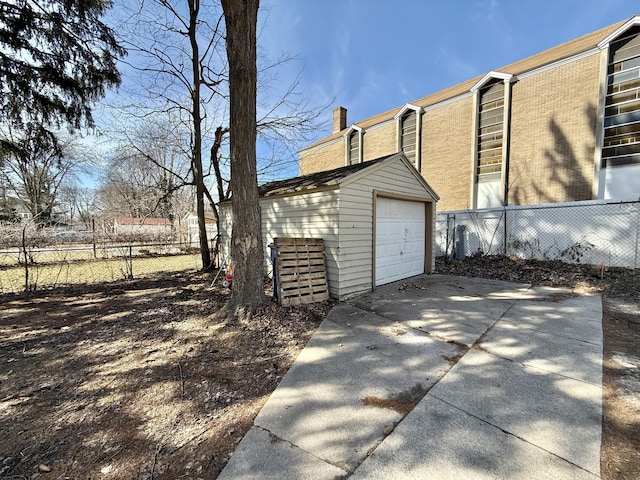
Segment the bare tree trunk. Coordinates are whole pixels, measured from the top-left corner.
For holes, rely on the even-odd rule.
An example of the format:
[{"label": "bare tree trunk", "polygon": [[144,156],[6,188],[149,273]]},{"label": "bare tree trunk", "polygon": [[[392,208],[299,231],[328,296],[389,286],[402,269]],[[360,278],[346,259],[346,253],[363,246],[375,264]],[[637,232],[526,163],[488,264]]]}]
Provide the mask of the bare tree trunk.
[{"label": "bare tree trunk", "polygon": [[[218,126],[215,132],[214,142],[211,148],[210,155],[210,163],[214,168],[218,197],[218,203],[225,200],[224,183],[220,167],[219,150],[221,146],[223,135],[228,132],[220,126]],[[216,203],[211,196],[207,189],[205,193],[215,214],[216,222],[216,231],[218,232],[212,254],[213,258],[217,259],[219,254],[221,225],[219,213]]]},{"label": "bare tree trunk", "polygon": [[257,77],[256,54],[256,29],[259,0],[222,0],[227,34],[226,39],[227,55],[229,66],[231,180],[233,224],[231,248],[234,273],[231,302],[232,307],[252,310],[264,302],[264,282],[263,251],[257,182],[256,147],[256,99]]},{"label": "bare tree trunk", "polygon": [[221,226],[218,207],[217,209],[217,204],[212,197],[209,190],[205,185],[205,189],[204,193],[214,214],[216,221],[216,232],[219,232],[215,237],[215,242],[211,251],[212,265],[219,266],[218,257],[219,253],[220,239],[219,231],[220,232]]},{"label": "bare tree trunk", "polygon": [[199,229],[199,241],[201,254],[202,266],[204,270],[211,268],[211,257],[207,238],[206,223],[204,205],[204,178],[202,162],[202,123],[200,95],[200,89],[202,82],[200,75],[200,57],[197,36],[197,26],[199,10],[200,5],[199,0],[188,0],[190,17],[189,26],[189,38],[192,50],[192,64],[193,82],[191,94],[192,96],[192,116],[194,124],[194,138],[193,155],[192,159],[194,180],[196,187],[196,206]]},{"label": "bare tree trunk", "polygon": [[218,153],[222,143],[222,137],[226,132],[223,128],[219,126],[215,131],[215,135],[214,142],[211,148],[210,161],[213,166],[215,174],[218,196],[219,203],[225,199],[224,184],[220,167],[220,162],[218,157]]}]

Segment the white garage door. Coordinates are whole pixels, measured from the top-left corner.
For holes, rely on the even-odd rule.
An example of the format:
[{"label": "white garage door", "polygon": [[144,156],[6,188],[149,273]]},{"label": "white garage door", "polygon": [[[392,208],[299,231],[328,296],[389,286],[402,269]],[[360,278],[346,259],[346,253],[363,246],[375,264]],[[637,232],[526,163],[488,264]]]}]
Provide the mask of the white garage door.
[{"label": "white garage door", "polygon": [[376,205],[376,227],[375,282],[376,286],[424,273],[425,251],[425,203],[384,198],[378,198]]}]

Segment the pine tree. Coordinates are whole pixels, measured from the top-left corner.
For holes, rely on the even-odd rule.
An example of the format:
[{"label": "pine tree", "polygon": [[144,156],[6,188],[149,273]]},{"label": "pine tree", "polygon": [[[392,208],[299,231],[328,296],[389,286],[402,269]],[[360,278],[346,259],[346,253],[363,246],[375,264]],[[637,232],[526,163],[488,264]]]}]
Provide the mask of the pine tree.
[{"label": "pine tree", "polygon": [[127,52],[117,44],[113,31],[100,20],[111,4],[109,0],[0,0],[0,123],[2,131],[0,148],[5,155],[21,147],[10,140],[7,131],[12,131],[12,138],[29,136],[35,141],[56,145],[55,130],[65,125],[73,129],[93,125],[91,110],[92,103],[104,96],[106,87],[117,86],[120,82],[116,61]]}]

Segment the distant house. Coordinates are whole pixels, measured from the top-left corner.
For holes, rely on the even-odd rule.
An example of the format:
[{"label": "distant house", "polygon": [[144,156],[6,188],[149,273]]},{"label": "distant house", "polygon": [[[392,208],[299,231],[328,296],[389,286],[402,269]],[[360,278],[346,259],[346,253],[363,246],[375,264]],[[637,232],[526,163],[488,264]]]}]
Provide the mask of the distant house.
[{"label": "distant house", "polygon": [[0,193],[0,219],[8,220],[10,221],[19,220],[26,223],[34,217],[27,207],[27,205],[13,192],[8,192],[6,189]]},{"label": "distant house", "polygon": [[[199,246],[199,232],[198,217],[196,212],[190,212],[184,217],[182,229],[186,236],[186,242],[192,246],[197,247]],[[211,212],[205,212],[205,228],[207,233],[207,237],[210,242],[217,236],[217,223],[215,215]]]},{"label": "distant house", "polygon": [[150,236],[169,235],[172,231],[172,224],[168,218],[155,218],[149,217],[145,218],[127,217],[119,217],[114,219],[114,233],[117,235],[141,235]]},{"label": "distant house", "polygon": [[23,222],[29,221],[32,217],[32,215],[29,211],[21,201],[17,199],[13,199],[13,202],[6,204],[10,205],[16,218]]},{"label": "distant house", "polygon": [[18,211],[17,213],[16,211],[16,216],[22,221],[27,221],[31,219],[32,218],[32,214],[30,212],[24,211]]}]

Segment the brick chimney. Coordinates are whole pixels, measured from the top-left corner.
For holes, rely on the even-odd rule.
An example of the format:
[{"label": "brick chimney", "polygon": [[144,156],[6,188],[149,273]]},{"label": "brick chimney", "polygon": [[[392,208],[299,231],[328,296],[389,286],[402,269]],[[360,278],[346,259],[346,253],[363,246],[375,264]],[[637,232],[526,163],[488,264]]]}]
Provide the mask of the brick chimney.
[{"label": "brick chimney", "polygon": [[347,109],[341,106],[339,106],[333,110],[333,132],[331,133],[336,133],[342,130],[346,129],[347,123]]}]

